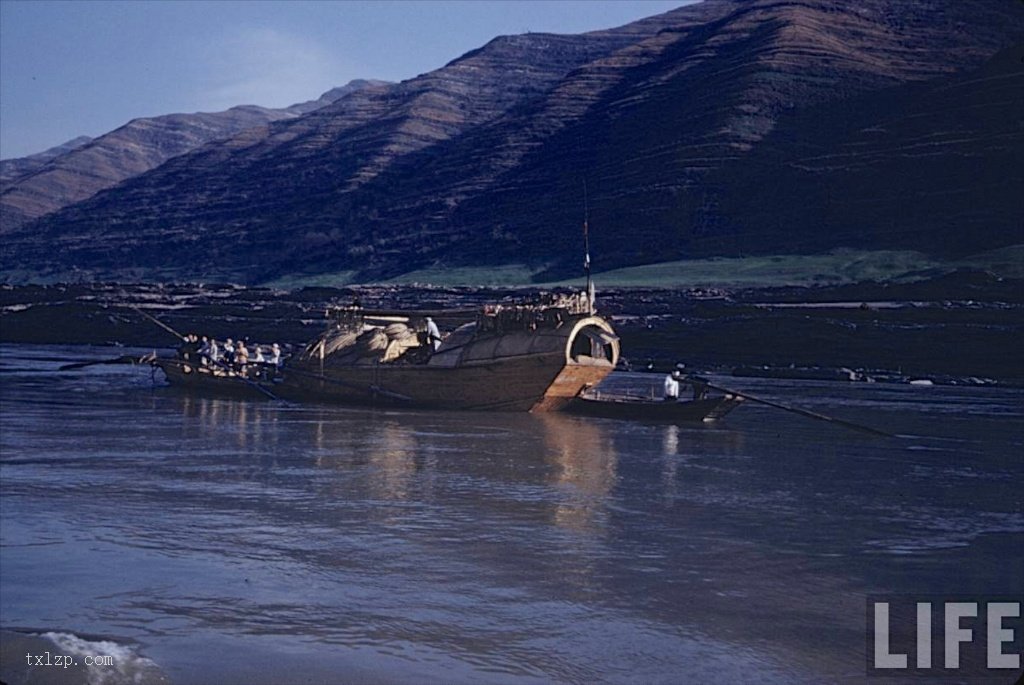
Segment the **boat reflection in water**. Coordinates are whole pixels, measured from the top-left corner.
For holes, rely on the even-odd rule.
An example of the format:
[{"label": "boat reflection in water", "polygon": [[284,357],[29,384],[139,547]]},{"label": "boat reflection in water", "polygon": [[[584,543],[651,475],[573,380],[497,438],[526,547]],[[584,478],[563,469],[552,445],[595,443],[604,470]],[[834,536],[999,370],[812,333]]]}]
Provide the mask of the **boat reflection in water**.
[{"label": "boat reflection in water", "polygon": [[[331,497],[364,497],[384,503],[414,502],[427,503],[442,495],[472,506],[495,503],[474,502],[477,479],[505,485],[510,494],[500,505],[535,512],[536,502],[519,496],[520,489],[553,484],[557,495],[546,508],[552,523],[577,533],[600,534],[605,522],[605,503],[616,483],[618,458],[614,444],[603,423],[563,414],[539,414],[409,411],[292,405],[180,395],[183,441],[215,441],[229,451],[237,453],[239,464],[250,468],[312,465],[341,473],[345,478],[323,479]],[[435,492],[438,479],[448,482],[447,493]],[[509,469],[509,461],[516,462],[521,468]]]},{"label": "boat reflection in water", "polygon": [[372,477],[370,484],[377,497],[387,500],[400,501],[408,500],[411,496],[410,487],[418,472],[431,470],[424,458],[417,464],[418,442],[414,433],[392,419],[379,426],[377,446],[369,452]]},{"label": "boat reflection in water", "polygon": [[[451,496],[471,493],[470,479],[505,480],[510,488],[542,484],[556,486],[559,497],[549,505],[550,518],[557,526],[589,534],[599,533],[604,525],[607,503],[618,482],[619,442],[626,451],[650,455],[650,464],[660,464],[664,497],[673,500],[680,486],[676,472],[690,459],[714,453],[729,457],[744,450],[743,432],[670,424],[634,424],[631,429],[616,421],[590,419],[562,413],[537,414],[415,411],[286,404],[195,396],[181,393],[181,432],[184,443],[215,441],[236,454],[240,463],[252,468],[279,466],[314,467],[346,473],[347,480],[327,479],[323,484],[337,496],[349,496],[352,488],[365,488],[367,496],[382,502],[429,501],[438,496],[436,482],[460,473],[467,481],[464,493],[442,493]],[[510,460],[529,468],[508,469]],[[524,472],[535,479],[523,483]]]},{"label": "boat reflection in water", "polygon": [[564,498],[556,504],[553,519],[558,526],[571,529],[578,533],[598,534],[605,529],[607,497],[617,482],[617,454],[613,442],[600,424],[573,417],[556,414],[537,415],[542,430],[545,448],[545,461],[553,467],[549,483],[558,486]]}]

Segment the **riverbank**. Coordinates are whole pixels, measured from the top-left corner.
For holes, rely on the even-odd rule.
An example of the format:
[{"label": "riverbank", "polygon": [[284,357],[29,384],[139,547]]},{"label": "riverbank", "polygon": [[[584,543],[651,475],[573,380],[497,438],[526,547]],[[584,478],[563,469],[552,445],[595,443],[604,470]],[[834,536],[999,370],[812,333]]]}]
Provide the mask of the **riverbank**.
[{"label": "riverbank", "polygon": [[[632,368],[661,370],[680,362],[701,370],[731,371],[734,367],[767,368],[767,373],[784,376],[790,367],[796,377],[807,377],[808,370],[850,370],[863,379],[919,378],[945,382],[1024,384],[1024,361],[1017,351],[1024,334],[1024,281],[997,278],[983,272],[965,271],[930,280],[902,284],[866,283],[839,286],[726,289],[609,288],[599,291],[599,311],[611,318],[622,339],[623,355]],[[305,288],[291,291],[224,285],[86,284],[0,287],[0,341],[17,343],[114,344],[148,347],[171,347],[177,340],[132,309],[148,310],[177,331],[300,345],[322,330],[326,308],[358,301],[364,306],[403,309],[471,309],[490,302],[528,298],[538,290],[519,288],[431,287],[399,285]],[[458,315],[440,325],[457,326]]]}]

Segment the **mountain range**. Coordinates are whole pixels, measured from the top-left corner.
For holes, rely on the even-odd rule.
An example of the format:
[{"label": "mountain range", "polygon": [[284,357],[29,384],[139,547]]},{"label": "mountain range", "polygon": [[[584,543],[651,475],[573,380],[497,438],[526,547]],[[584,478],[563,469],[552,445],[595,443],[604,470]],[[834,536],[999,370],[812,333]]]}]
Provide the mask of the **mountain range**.
[{"label": "mountain range", "polygon": [[[997,0],[861,0],[707,0],[621,27],[577,35],[529,34],[500,37],[434,71],[400,83],[362,82],[305,111],[236,108],[233,122],[200,141],[201,121],[146,120],[145,135],[122,129],[41,161],[41,168],[9,178],[2,168],[3,241],[0,270],[8,279],[53,278],[266,282],[286,276],[328,274],[352,280],[382,279],[426,268],[527,264],[540,281],[579,271],[582,221],[587,216],[595,264],[602,269],[706,256],[811,253],[841,247],[877,249],[908,248],[939,256],[961,256],[1024,242],[1023,184],[1024,4]],[[155,144],[133,157],[140,136]],[[108,163],[119,152],[138,164]],[[189,143],[162,147],[159,141],[185,139]]]},{"label": "mountain range", "polygon": [[222,112],[177,114],[135,119],[113,131],[94,139],[82,136],[38,154],[23,158],[0,161],[0,235],[7,233],[36,218],[47,215],[157,167],[171,158],[194,150],[209,142],[225,140],[245,131],[251,134],[274,121],[296,118],[329,104],[351,92],[380,82],[359,80],[331,90],[314,100],[278,109],[250,106],[238,106]]}]

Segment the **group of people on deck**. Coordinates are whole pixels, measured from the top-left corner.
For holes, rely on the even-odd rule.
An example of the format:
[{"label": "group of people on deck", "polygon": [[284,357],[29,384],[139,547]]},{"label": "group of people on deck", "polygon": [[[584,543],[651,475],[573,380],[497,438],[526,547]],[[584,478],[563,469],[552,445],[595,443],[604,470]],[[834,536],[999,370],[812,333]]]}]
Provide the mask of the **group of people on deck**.
[{"label": "group of people on deck", "polygon": [[235,340],[227,338],[221,345],[215,338],[191,334],[184,337],[184,343],[179,351],[182,358],[187,361],[192,361],[201,365],[245,375],[249,374],[254,368],[259,371],[274,371],[283,364],[282,350],[279,344],[275,342],[268,346],[258,344],[248,345],[243,339]]}]

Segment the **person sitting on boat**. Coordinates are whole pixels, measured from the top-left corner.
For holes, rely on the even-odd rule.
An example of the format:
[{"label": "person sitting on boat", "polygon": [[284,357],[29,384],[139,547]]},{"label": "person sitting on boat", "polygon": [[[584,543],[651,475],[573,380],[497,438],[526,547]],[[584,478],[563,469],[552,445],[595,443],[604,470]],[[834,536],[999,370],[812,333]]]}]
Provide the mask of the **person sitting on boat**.
[{"label": "person sitting on boat", "polygon": [[226,364],[230,365],[234,363],[235,345],[231,338],[227,338],[224,345],[223,352],[223,359]]},{"label": "person sitting on boat", "polygon": [[262,345],[255,345],[254,353],[252,361],[258,364],[263,364],[267,362],[263,354]]},{"label": "person sitting on boat", "polygon": [[200,357],[200,362],[204,365],[208,364],[210,355],[210,339],[205,335],[201,337],[198,353]]},{"label": "person sitting on boat", "polygon": [[280,345],[276,342],[272,344],[270,354],[269,363],[274,365],[276,367],[280,367],[282,363],[281,352]]},{"label": "person sitting on boat", "polygon": [[183,343],[179,348],[179,356],[186,361],[193,361],[198,351],[199,347],[198,337],[194,334],[188,334],[183,337]]},{"label": "person sitting on boat", "polygon": [[678,370],[675,370],[666,375],[664,382],[664,401],[678,401],[680,389],[679,378],[682,376]]},{"label": "person sitting on boat", "polygon": [[700,381],[694,376],[686,372],[686,365],[683,363],[677,363],[676,368],[676,373],[680,376],[687,373],[687,379],[692,388],[692,399],[696,401],[706,399],[708,392],[706,384]]},{"label": "person sitting on boat", "polygon": [[234,365],[239,372],[244,374],[249,360],[249,352],[243,340],[239,340],[235,348],[234,355]]},{"label": "person sitting on boat", "polygon": [[211,338],[209,345],[209,351],[208,355],[210,360],[215,364],[219,361],[220,357],[220,349],[215,338]]},{"label": "person sitting on boat", "polygon": [[438,349],[441,343],[441,335],[438,327],[431,317],[426,317],[427,335],[427,340],[435,352]]}]

